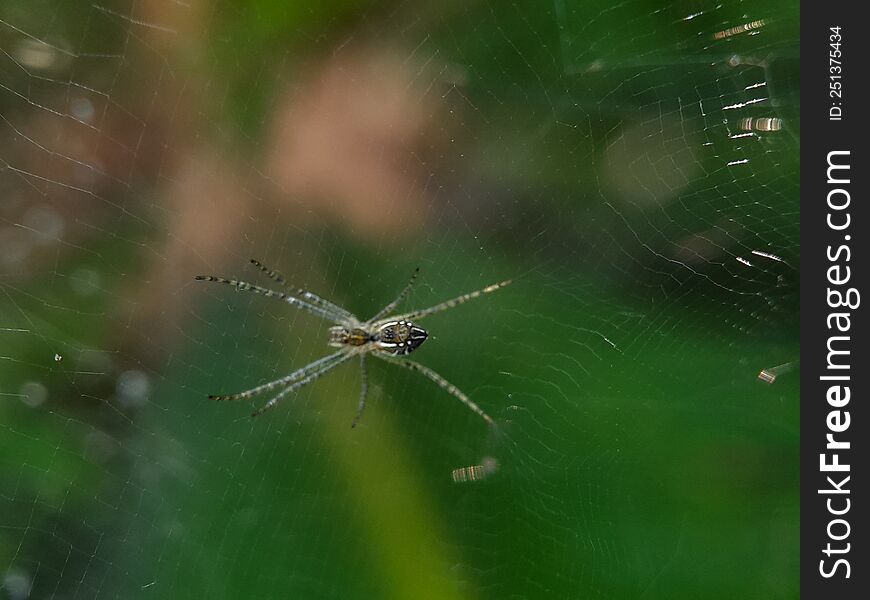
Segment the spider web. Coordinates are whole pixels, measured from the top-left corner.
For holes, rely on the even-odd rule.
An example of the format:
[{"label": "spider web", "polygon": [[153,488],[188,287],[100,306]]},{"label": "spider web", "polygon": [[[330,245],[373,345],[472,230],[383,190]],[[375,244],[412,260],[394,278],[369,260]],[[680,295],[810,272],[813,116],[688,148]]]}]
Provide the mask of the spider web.
[{"label": "spider web", "polygon": [[[0,491],[0,572],[9,597],[567,598],[790,597],[797,595],[799,150],[797,3],[496,2],[254,2],[6,0],[0,7]],[[268,284],[248,262],[252,257],[282,271],[291,280],[367,318],[394,297],[417,265],[422,276],[403,308],[420,308],[510,277],[512,286],[425,320],[431,339],[412,356],[461,388],[500,424],[496,431],[426,378],[370,359],[368,407],[358,428],[350,430],[361,382],[353,360],[254,420],[248,403],[210,403],[206,395],[239,391],[276,378],[325,355],[328,324],[269,299],[193,280],[201,272]]]}]

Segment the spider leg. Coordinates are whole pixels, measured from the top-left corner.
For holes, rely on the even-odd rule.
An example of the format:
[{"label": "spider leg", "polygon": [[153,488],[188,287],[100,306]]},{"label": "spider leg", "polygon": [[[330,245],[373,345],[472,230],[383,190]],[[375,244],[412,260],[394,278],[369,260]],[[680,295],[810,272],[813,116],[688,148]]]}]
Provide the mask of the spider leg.
[{"label": "spider leg", "polygon": [[326,310],[343,316],[345,320],[354,321],[358,321],[357,317],[342,307],[335,304],[309,291],[291,286],[285,279],[281,273],[267,267],[262,263],[255,259],[250,259],[251,264],[255,266],[268,277],[286,288],[290,293]]},{"label": "spider leg", "polygon": [[255,417],[272,408],[282,399],[288,395],[322,376],[336,367],[342,364],[351,358],[354,354],[343,351],[344,356],[333,362],[328,364],[320,369],[312,372],[303,379],[295,382],[291,385],[272,398],[264,405],[252,412],[251,416]]},{"label": "spider leg", "polygon": [[410,291],[419,273],[419,266],[411,276],[406,286],[394,300],[380,310],[376,315],[369,319],[368,323],[371,323],[391,313],[406,296]]},{"label": "spider leg", "polygon": [[512,280],[506,280],[466,294],[454,298],[425,309],[421,309],[402,315],[394,318],[414,321],[429,315],[449,309],[485,294],[493,292],[510,284]]},{"label": "spider leg", "polygon": [[357,412],[350,427],[355,428],[360,419],[365,406],[368,388],[368,379],[365,358],[365,354],[360,354],[361,380],[361,389],[359,402]]},{"label": "spider leg", "polygon": [[225,284],[235,288],[241,291],[250,291],[268,297],[275,297],[293,306],[334,323],[338,323],[344,325],[353,326],[354,322],[349,322],[343,315],[319,306],[307,302],[285,293],[276,291],[253,284],[248,282],[215,276],[197,275],[194,280],[215,282]]},{"label": "spider leg", "polygon": [[489,424],[495,426],[494,420],[457,387],[449,382],[433,370],[419,363],[406,359],[395,358],[391,355],[376,353],[375,355],[388,362],[396,364],[413,371],[419,372],[436,383],[443,389],[458,399],[470,409],[482,418]]},{"label": "spider leg", "polygon": [[291,383],[298,379],[305,377],[311,373],[326,367],[331,363],[339,359],[347,351],[340,350],[315,361],[285,376],[275,380],[244,391],[239,393],[224,395],[209,395],[208,398],[212,400],[225,401],[243,400],[259,394]]}]

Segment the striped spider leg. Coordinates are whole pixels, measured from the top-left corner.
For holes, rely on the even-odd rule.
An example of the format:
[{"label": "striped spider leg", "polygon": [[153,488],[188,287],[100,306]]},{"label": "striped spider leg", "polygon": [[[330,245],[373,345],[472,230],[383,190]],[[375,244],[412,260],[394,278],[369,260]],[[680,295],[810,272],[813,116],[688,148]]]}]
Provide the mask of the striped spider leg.
[{"label": "striped spider leg", "polygon": [[[197,275],[194,280],[221,283],[232,287],[240,291],[249,291],[268,297],[276,298],[321,318],[348,327],[355,327],[359,325],[359,320],[347,310],[311,292],[289,286],[277,271],[271,270],[258,261],[251,258],[251,263],[271,279],[284,286],[287,292],[279,292],[244,281],[215,276]],[[251,416],[256,416],[275,406],[279,401],[291,393],[312,382],[351,358],[355,353],[343,348],[337,352],[317,360],[285,376],[239,393],[223,395],[209,395],[209,399],[221,401],[226,400],[244,400],[278,388],[284,388],[261,407],[253,412]]]},{"label": "striped spider leg", "polygon": [[395,299],[380,310],[368,321],[362,322],[351,312],[311,292],[290,286],[279,273],[252,259],[251,263],[268,277],[284,287],[286,291],[280,292],[243,281],[214,276],[195,276],[196,280],[215,282],[281,300],[295,307],[331,322],[328,343],[338,350],[285,376],[236,394],[208,396],[215,400],[244,400],[276,389],[281,390],[252,414],[256,416],[272,408],[282,399],[354,357],[359,355],[361,375],[360,395],[356,413],[350,426],[355,427],[364,412],[368,388],[368,379],[365,358],[370,353],[386,361],[422,374],[461,402],[489,424],[494,425],[494,420],[457,387],[430,368],[402,357],[416,350],[428,337],[428,332],[413,322],[422,318],[449,309],[508,285],[510,281],[503,281],[426,308],[399,315],[389,316],[408,295],[416,279],[419,269],[415,270],[409,281]]},{"label": "striped spider leg", "polygon": [[[511,280],[500,282],[429,307],[401,315],[378,320],[386,314],[390,313],[406,296],[415,280],[419,269],[416,269],[407,285],[396,299],[379,312],[365,324],[370,329],[377,331],[385,331],[386,335],[380,336],[389,340],[393,338],[388,334],[392,328],[406,328],[410,331],[407,341],[390,346],[382,341],[385,352],[379,352],[374,355],[386,361],[422,374],[437,384],[444,390],[456,398],[490,425],[494,425],[493,419],[486,413],[463,392],[432,369],[409,359],[399,358],[416,350],[428,336],[426,330],[414,325],[414,321],[459,305],[478,297],[495,291],[510,284]],[[360,410],[364,404],[363,400]]]},{"label": "striped spider leg", "polygon": [[278,388],[285,388],[253,412],[251,416],[256,416],[275,406],[279,401],[291,393],[312,382],[350,359],[354,355],[343,349],[315,361],[295,371],[288,375],[242,392],[228,395],[210,395],[209,399],[220,401],[244,400]]},{"label": "striped spider leg", "polygon": [[386,361],[403,367],[412,371],[419,372],[436,383],[444,390],[458,399],[471,410],[482,418],[490,425],[494,426],[495,424],[492,418],[458,388],[445,379],[433,370],[421,364],[411,360],[398,358],[390,355],[379,354],[378,356]]},{"label": "striped spider leg", "polygon": [[357,318],[351,313],[345,309],[309,291],[293,287],[288,284],[279,271],[270,269],[255,259],[250,259],[250,263],[255,266],[269,278],[284,286],[290,293],[306,300],[313,304],[333,312],[334,314],[343,316],[347,321],[356,322]]}]

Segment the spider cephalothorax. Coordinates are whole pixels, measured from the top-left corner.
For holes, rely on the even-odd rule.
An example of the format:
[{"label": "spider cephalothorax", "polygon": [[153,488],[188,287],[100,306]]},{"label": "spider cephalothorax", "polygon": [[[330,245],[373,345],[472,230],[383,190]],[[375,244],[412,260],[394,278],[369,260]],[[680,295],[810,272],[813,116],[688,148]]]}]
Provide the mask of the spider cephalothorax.
[{"label": "spider cephalothorax", "polygon": [[362,384],[359,404],[352,426],[356,425],[364,409],[368,386],[364,357],[370,353],[411,370],[418,371],[457,398],[491,425],[494,421],[460,390],[428,367],[401,357],[415,351],[428,337],[428,332],[412,321],[464,303],[483,294],[487,294],[508,285],[510,281],[500,282],[427,308],[393,316],[389,316],[410,291],[416,276],[416,271],[398,297],[367,321],[362,321],[345,309],[311,292],[288,286],[280,274],[267,268],[256,260],[250,260],[255,266],[276,282],[285,285],[287,292],[279,292],[246,282],[214,276],[196,276],[197,280],[211,281],[226,284],[243,291],[249,291],[269,297],[276,297],[289,304],[336,324],[330,328],[328,343],[340,350],[313,362],[283,377],[236,394],[209,396],[216,400],[236,400],[245,399],[273,389],[284,388],[252,414],[257,415],[274,406],[283,398],[355,356],[359,356],[362,373]]}]

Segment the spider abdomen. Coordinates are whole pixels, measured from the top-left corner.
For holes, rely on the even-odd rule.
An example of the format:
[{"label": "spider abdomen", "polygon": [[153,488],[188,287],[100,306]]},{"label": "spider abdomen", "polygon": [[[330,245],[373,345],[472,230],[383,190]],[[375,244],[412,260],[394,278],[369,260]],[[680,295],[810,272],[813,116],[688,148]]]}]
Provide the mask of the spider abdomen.
[{"label": "spider abdomen", "polygon": [[384,322],[377,325],[377,330],[373,336],[373,340],[379,349],[387,353],[395,355],[403,355],[411,353],[419,347],[428,337],[427,331],[409,321],[399,320]]}]

